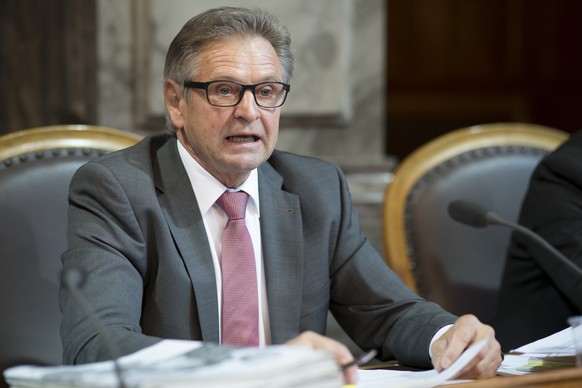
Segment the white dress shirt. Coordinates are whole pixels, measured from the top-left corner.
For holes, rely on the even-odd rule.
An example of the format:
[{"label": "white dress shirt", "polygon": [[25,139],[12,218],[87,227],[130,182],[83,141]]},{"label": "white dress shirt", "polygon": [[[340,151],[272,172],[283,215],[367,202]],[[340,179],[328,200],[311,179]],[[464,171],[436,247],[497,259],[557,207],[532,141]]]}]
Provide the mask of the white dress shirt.
[{"label": "white dress shirt", "polygon": [[[199,209],[205,226],[214,265],[217,290],[218,310],[219,322],[221,322],[222,288],[222,279],[219,261],[222,249],[222,235],[229,217],[224,212],[215,202],[221,196],[223,191],[230,190],[204,169],[188,152],[178,140],[178,149],[180,157],[185,168],[197,199]],[[259,322],[259,346],[264,346],[271,343],[270,336],[266,289],[262,256],[262,249],[260,229],[260,215],[258,181],[258,175],[255,168],[250,174],[246,181],[234,191],[244,190],[249,195],[249,199],[246,210],[245,222],[251,236],[255,257],[258,290]]]}]

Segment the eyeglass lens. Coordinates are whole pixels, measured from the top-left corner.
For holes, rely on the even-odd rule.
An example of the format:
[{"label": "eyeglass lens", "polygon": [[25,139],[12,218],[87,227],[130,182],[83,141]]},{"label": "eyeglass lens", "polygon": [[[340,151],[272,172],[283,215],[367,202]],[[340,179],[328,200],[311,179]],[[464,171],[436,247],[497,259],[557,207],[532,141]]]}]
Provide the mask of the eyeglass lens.
[{"label": "eyeglass lens", "polygon": [[[216,81],[208,83],[207,93],[208,99],[211,104],[219,106],[232,106],[238,104],[242,97],[244,86],[234,82],[226,81]],[[271,82],[266,82],[254,85],[254,94],[257,104],[264,107],[279,107],[283,102],[287,92],[283,84]]]}]

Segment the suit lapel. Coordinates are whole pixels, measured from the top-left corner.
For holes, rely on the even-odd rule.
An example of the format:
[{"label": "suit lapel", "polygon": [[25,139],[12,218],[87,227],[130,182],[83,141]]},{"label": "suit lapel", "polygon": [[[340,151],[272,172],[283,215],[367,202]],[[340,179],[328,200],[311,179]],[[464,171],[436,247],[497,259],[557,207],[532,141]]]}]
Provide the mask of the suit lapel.
[{"label": "suit lapel", "polygon": [[211,254],[204,225],[190,181],[181,161],[177,149],[176,138],[174,137],[160,148],[157,154],[157,165],[158,169],[155,174],[156,185],[160,192],[159,201],[178,249],[183,259],[191,280],[195,295],[203,341],[219,342],[219,334],[218,307],[214,268]]},{"label": "suit lapel", "polygon": [[[282,190],[282,177],[267,163],[259,168],[259,188],[261,215],[261,230],[268,305],[270,321],[271,341],[275,344],[282,343],[296,335],[299,329],[303,283],[303,233],[299,199],[297,195]],[[217,300],[214,267],[205,229],[189,179],[177,152],[176,138],[172,138],[157,151],[157,169],[154,174],[156,186],[160,192],[159,201],[177,246],[190,276],[195,295],[203,341],[219,342],[218,300]]]},{"label": "suit lapel", "polygon": [[261,230],[268,305],[272,343],[276,344],[284,342],[298,333],[301,309],[303,283],[303,237],[302,222],[298,195],[282,191],[282,177],[267,163],[259,168],[259,183]]}]

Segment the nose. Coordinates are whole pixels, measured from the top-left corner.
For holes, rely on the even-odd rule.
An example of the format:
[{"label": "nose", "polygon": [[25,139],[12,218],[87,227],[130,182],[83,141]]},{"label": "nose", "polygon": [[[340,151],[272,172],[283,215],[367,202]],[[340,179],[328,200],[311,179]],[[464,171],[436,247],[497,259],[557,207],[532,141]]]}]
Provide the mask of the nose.
[{"label": "nose", "polygon": [[243,118],[248,121],[253,121],[259,118],[260,107],[256,103],[256,101],[252,90],[246,90],[243,94],[241,101],[235,107],[234,115],[238,118]]}]

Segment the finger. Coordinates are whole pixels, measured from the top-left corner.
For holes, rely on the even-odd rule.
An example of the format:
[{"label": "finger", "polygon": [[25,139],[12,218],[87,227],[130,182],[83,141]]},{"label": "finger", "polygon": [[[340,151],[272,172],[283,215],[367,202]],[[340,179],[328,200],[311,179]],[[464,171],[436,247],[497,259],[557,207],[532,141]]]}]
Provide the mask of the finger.
[{"label": "finger", "polygon": [[439,372],[443,371],[442,364],[442,357],[446,349],[447,343],[447,339],[442,337],[434,343],[432,347],[432,362],[435,369]]},{"label": "finger", "polygon": [[484,338],[484,335],[480,335],[479,330],[480,327],[486,327],[477,320],[477,318],[471,315],[466,315],[459,318],[453,327],[444,334],[446,346],[443,352],[438,366],[443,369],[447,368],[472,344]]},{"label": "finger", "polygon": [[474,362],[469,365],[459,374],[459,378],[468,378],[472,379],[487,378],[495,376],[502,361],[501,350],[499,343],[492,337],[487,343],[487,344],[476,357]]},{"label": "finger", "polygon": [[[292,345],[304,345],[309,346],[314,349],[319,349],[327,351],[331,353],[339,365],[346,364],[354,359],[348,348],[343,344],[337,341],[310,331],[306,331],[288,341],[287,344]],[[357,382],[358,371],[357,366],[344,369],[343,374],[344,380],[346,384],[356,384]]]},{"label": "finger", "polygon": [[358,367],[356,366],[351,366],[353,367],[346,368],[343,372],[344,383],[347,384],[357,384],[358,378]]}]

